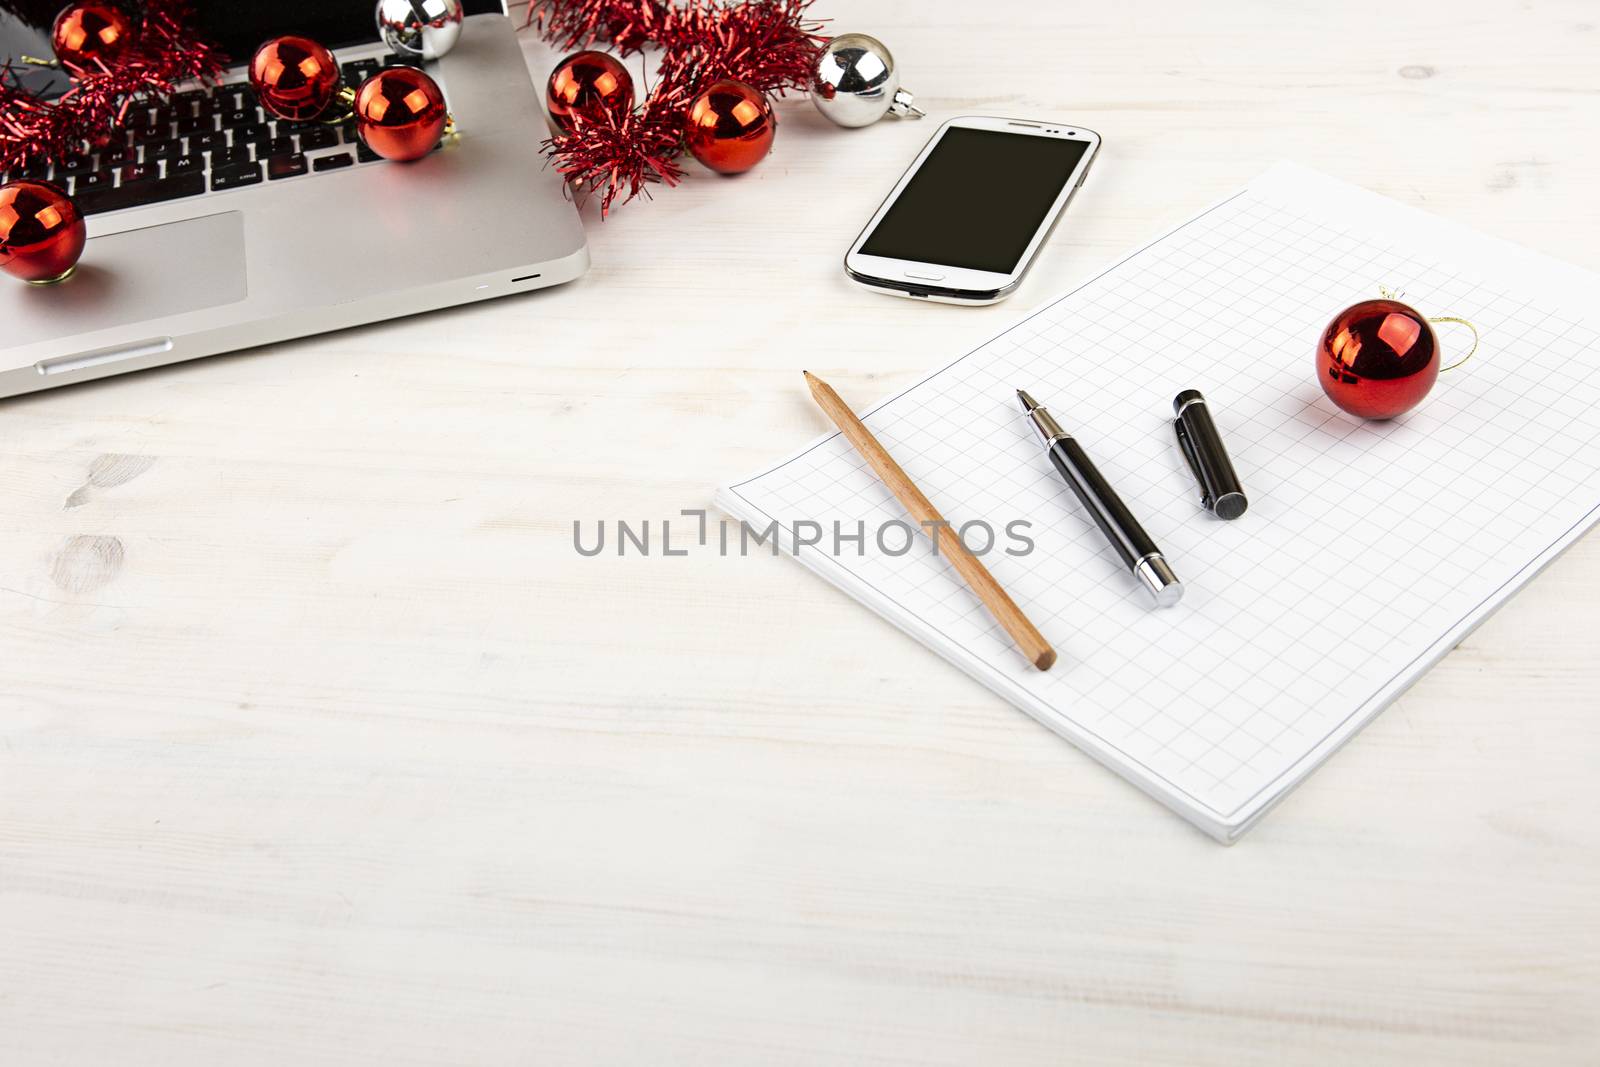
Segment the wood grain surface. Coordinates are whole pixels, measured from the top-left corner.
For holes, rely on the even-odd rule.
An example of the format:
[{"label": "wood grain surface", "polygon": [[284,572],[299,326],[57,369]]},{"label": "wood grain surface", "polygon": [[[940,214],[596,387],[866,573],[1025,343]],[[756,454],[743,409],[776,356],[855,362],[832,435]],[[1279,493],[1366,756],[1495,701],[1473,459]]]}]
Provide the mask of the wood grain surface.
[{"label": "wood grain surface", "polygon": [[[797,565],[765,555],[660,554],[660,523],[686,534],[715,488],[827,428],[797,373],[806,366],[864,405],[1284,157],[1595,270],[1600,268],[1600,12],[1592,0],[1272,3],[819,0],[816,12],[890,43],[930,120],[839,131],[799,100],[782,103],[774,156],[738,180],[705,175],[590,224],[595,269],[565,288],[0,403],[0,1063],[8,1065],[833,1064],[1595,1064],[1600,1056],[1600,539],[1579,543],[1234,847],[1223,849]],[[839,268],[846,245],[938,121],[963,112],[1056,118],[1100,130],[1106,147],[1086,187],[1011,304],[973,310],[900,301],[850,287]],[[581,556],[573,538],[651,521],[657,552]],[[541,81],[557,55],[529,38],[525,55]]]}]

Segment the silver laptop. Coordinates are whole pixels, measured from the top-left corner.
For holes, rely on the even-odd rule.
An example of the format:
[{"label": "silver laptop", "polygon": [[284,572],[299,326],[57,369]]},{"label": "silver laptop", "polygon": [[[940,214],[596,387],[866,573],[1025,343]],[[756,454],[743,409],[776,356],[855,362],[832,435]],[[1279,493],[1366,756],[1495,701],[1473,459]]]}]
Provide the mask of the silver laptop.
[{"label": "silver laptop", "polygon": [[[386,53],[375,32],[373,0],[198,0],[200,27],[235,63],[221,87],[193,89],[130,116],[125,138],[47,170],[39,168],[7,174],[47,178],[67,188],[88,216],[89,241],[76,275],[61,284],[37,288],[0,275],[0,398],[438,308],[534,290],[572,280],[588,268],[587,246],[578,214],[537,146],[549,134],[541,103],[501,0],[464,0],[468,15],[456,49],[425,66],[444,90],[460,134],[420,161],[403,164],[379,160],[342,127],[280,122],[261,111],[245,83],[244,65],[262,40],[284,33],[303,33],[334,49],[351,84],[401,58]],[[48,53],[49,18],[0,13],[0,57]]]}]

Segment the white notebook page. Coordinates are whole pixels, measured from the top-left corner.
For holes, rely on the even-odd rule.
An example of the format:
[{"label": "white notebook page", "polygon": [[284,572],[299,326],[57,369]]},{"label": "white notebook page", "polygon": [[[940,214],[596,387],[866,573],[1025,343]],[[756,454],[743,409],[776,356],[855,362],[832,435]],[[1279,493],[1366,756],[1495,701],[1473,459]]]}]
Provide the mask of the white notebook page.
[{"label": "white notebook page", "polygon": [[[926,538],[900,558],[880,552],[869,532],[862,554],[802,550],[796,557],[1219,839],[1230,841],[1600,516],[1600,279],[1286,163],[916,384],[863,413],[864,421],[951,522],[1029,520],[1036,549],[1022,558],[991,551],[984,562],[1061,654],[1051,672],[1034,671]],[[1337,411],[1316,384],[1312,349],[1329,318],[1351,302],[1378,296],[1385,285],[1427,314],[1465,316],[1482,332],[1482,348],[1466,366],[1446,374],[1418,410],[1392,422],[1363,422]],[[871,529],[905,514],[843,437],[830,433],[791,457],[718,493],[719,505],[754,524],[808,521]],[[1054,470],[1014,396],[1024,387],[1074,434],[1160,546],[1188,589],[1179,607],[1155,611]],[[1207,514],[1172,434],[1172,398],[1187,387],[1204,392],[1251,502],[1246,516],[1228,524]],[[1447,363],[1466,351],[1471,338],[1461,326],[1438,326]]]}]

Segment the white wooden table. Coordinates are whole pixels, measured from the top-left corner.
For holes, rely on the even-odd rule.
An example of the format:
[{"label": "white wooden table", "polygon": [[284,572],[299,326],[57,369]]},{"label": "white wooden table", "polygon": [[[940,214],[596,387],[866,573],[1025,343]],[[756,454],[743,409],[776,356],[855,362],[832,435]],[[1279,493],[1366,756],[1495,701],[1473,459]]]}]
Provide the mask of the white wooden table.
[{"label": "white wooden table", "polygon": [[[572,549],[573,520],[659,519],[706,505],[713,487],[823,429],[797,373],[807,365],[863,404],[1284,156],[1595,269],[1600,218],[1600,14],[1592,2],[1092,3],[819,1],[816,12],[889,41],[933,120],[971,111],[1059,117],[1101,130],[1107,147],[1084,194],[1011,305],[973,311],[895,301],[848,287],[839,256],[933,122],[837,131],[801,100],[785,103],[774,157],[744,179],[694,179],[591,227],[595,269],[572,287],[0,404],[0,1064],[41,1064],[1596,1063],[1600,1045],[1600,540],[1582,542],[1304,785],[1237,848],[1221,848],[798,566],[768,558],[581,558]],[[530,38],[526,55],[541,79],[556,56]]]}]

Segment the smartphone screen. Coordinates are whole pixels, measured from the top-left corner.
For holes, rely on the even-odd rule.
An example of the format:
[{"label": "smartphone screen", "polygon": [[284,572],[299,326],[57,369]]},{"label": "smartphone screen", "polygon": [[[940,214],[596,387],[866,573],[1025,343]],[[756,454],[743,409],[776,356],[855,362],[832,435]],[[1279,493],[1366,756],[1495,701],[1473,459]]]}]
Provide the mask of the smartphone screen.
[{"label": "smartphone screen", "polygon": [[862,254],[1006,274],[1014,271],[1090,144],[1086,140],[1036,136],[951,126],[858,251]]}]

